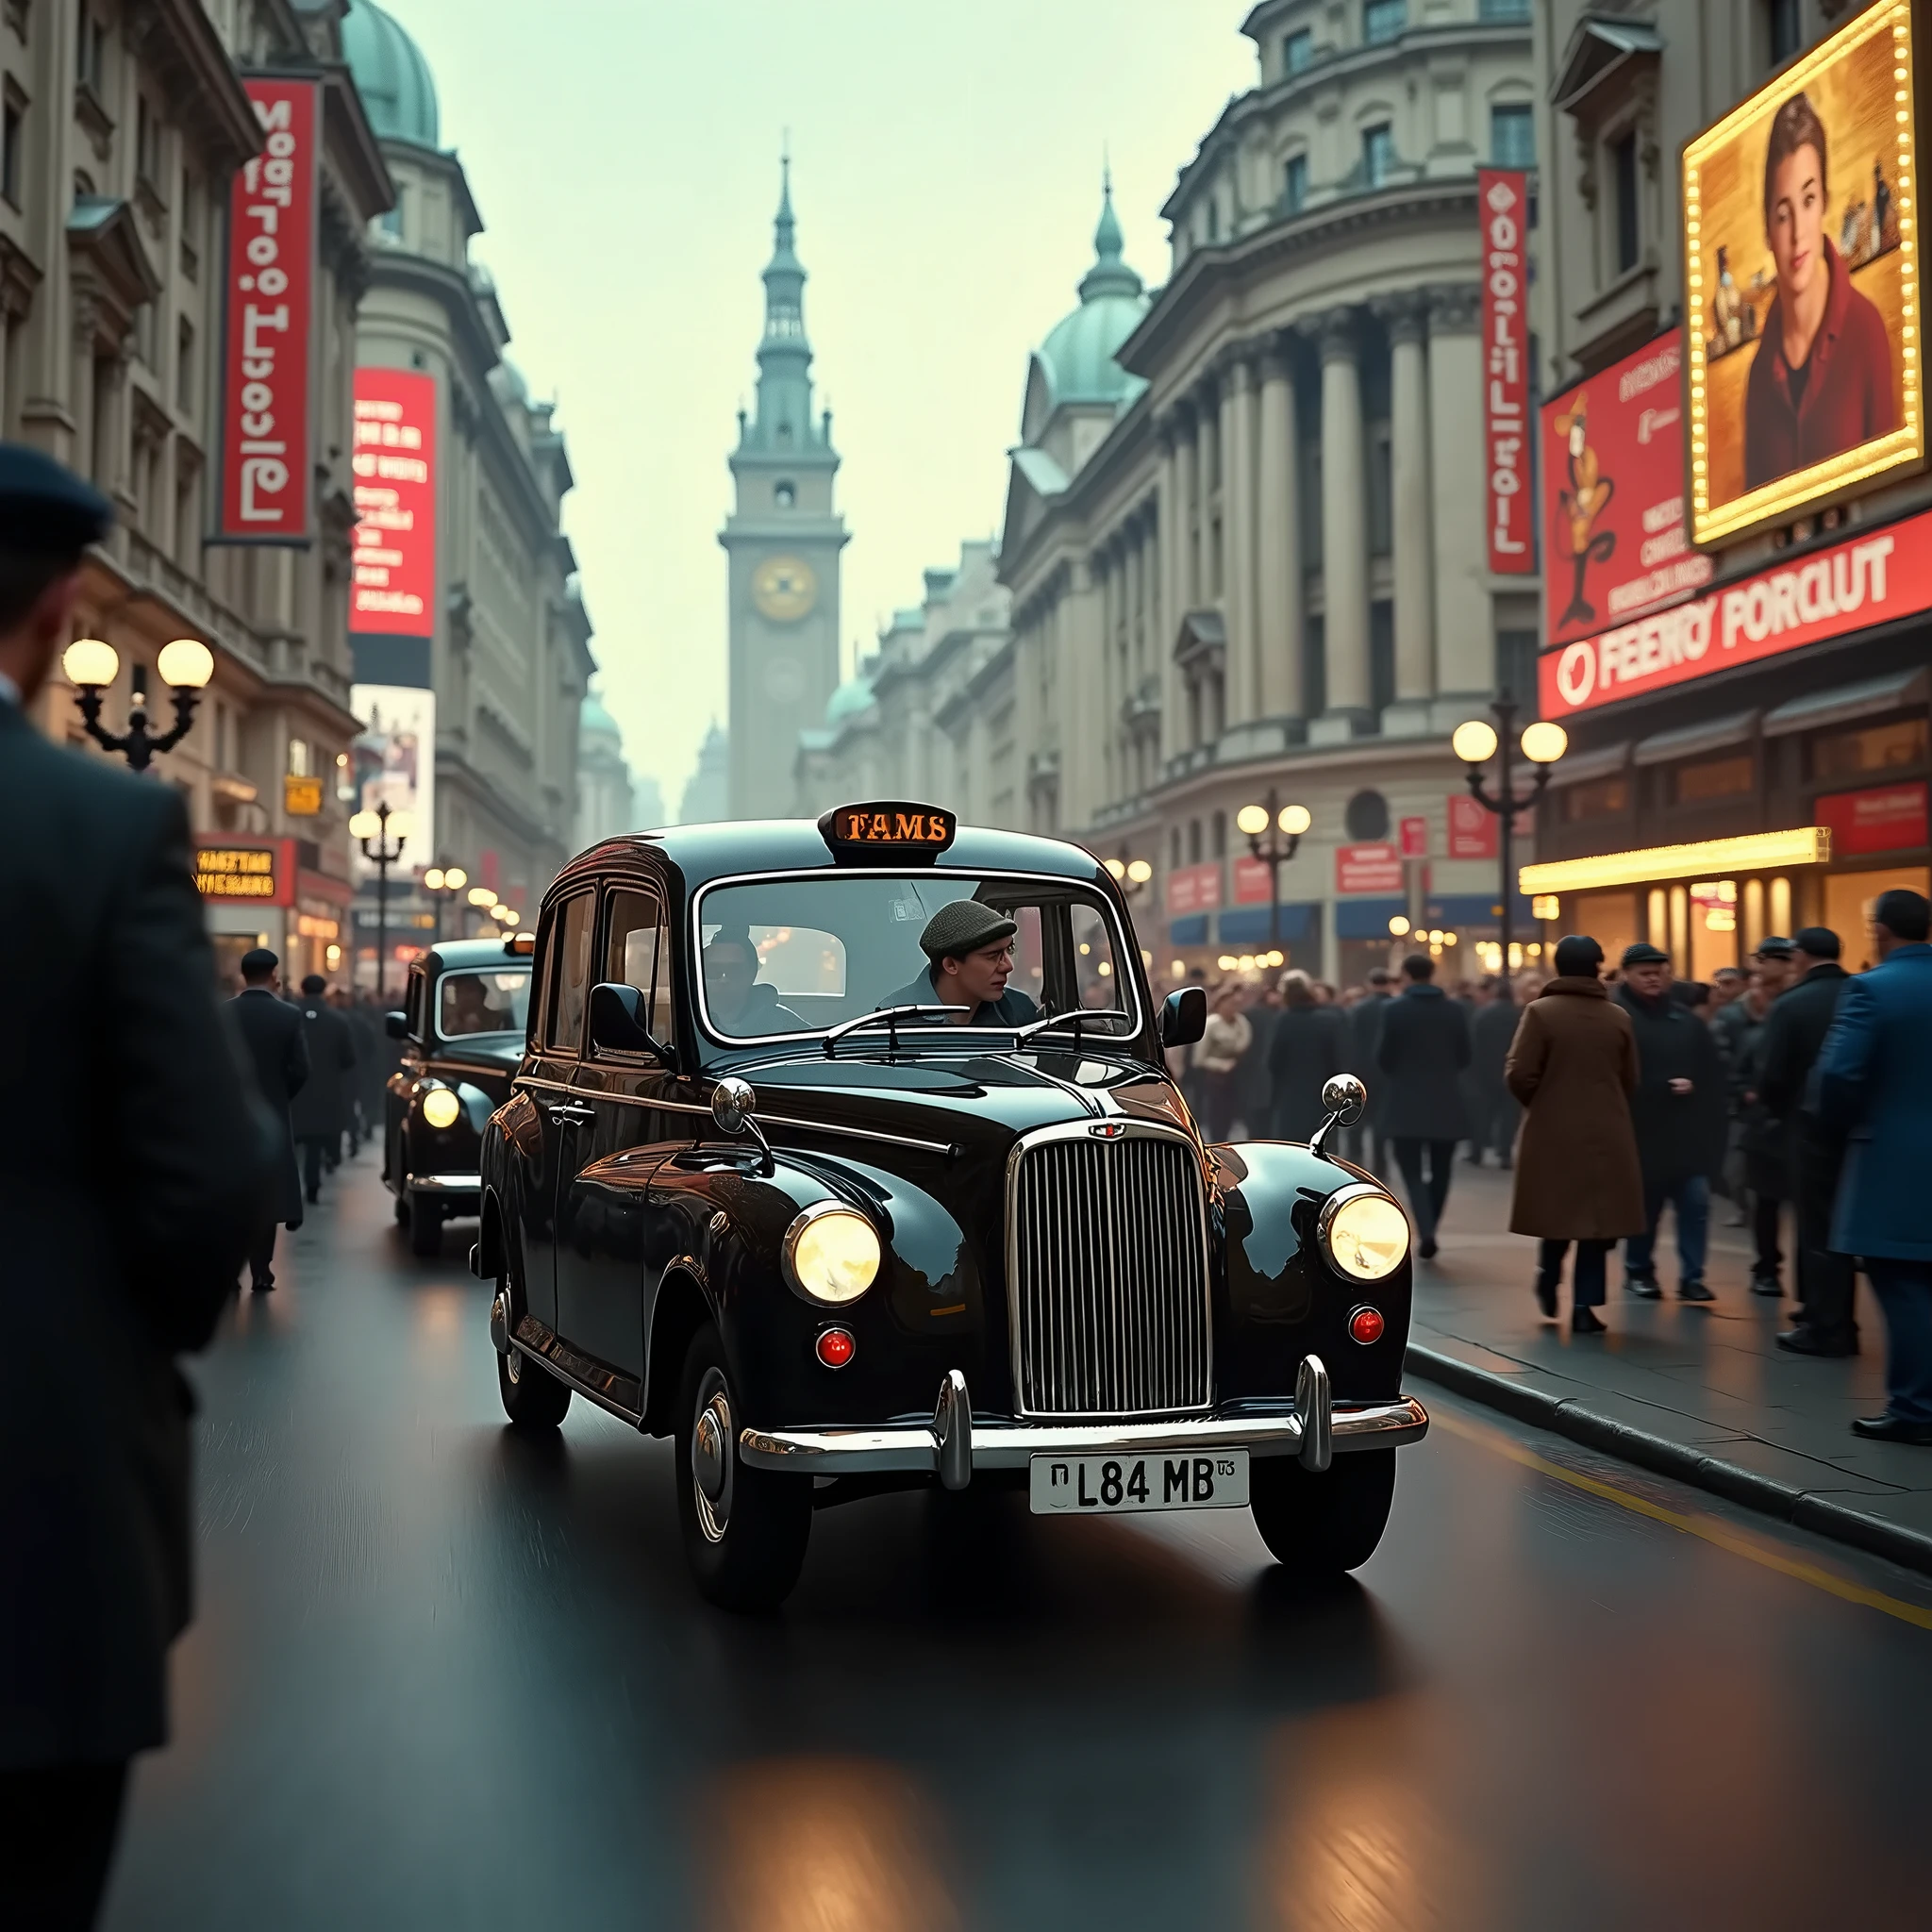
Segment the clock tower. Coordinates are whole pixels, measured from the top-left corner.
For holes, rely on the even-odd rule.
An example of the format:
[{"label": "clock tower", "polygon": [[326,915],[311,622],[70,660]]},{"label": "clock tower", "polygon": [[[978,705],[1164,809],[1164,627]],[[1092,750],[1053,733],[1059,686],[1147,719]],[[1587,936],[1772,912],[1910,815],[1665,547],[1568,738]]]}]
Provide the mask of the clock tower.
[{"label": "clock tower", "polygon": [[754,412],[740,411],[738,445],[730,458],[736,503],[719,540],[728,557],[729,689],[729,811],[734,818],[788,816],[794,809],[794,769],[800,731],[818,725],[840,678],[840,561],[848,536],[833,501],[840,458],[832,446],[830,411],[814,421],[809,346],[803,319],[804,270],[795,253],[788,159],[784,163],[773,256],[764,273],[766,313]]}]

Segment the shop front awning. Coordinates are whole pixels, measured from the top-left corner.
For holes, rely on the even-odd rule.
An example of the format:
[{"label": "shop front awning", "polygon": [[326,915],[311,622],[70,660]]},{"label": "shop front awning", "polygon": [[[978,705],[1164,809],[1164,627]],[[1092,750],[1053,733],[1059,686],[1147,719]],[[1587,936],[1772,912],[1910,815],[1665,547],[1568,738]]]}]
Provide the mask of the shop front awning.
[{"label": "shop front awning", "polygon": [[1806,693],[1765,713],[1763,734],[1771,736],[1821,727],[1887,712],[1927,701],[1932,686],[1932,675],[1923,666],[1892,675]]},{"label": "shop front awning", "polygon": [[[1221,911],[1218,918],[1218,940],[1224,945],[1249,945],[1265,942],[1270,939],[1270,908],[1263,905]],[[1278,940],[1290,943],[1305,941],[1313,935],[1320,906],[1312,902],[1283,902],[1279,908]]]},{"label": "shop front awning", "polygon": [[1738,744],[1749,743],[1757,714],[1755,710],[1746,710],[1654,734],[1635,743],[1632,761],[1641,766],[1668,763]]},{"label": "shop front awning", "polygon": [[1537,895],[1595,891],[1684,879],[1719,878],[1732,874],[1829,863],[1832,841],[1827,827],[1813,825],[1735,837],[1532,864],[1519,869],[1519,888],[1524,894]]}]

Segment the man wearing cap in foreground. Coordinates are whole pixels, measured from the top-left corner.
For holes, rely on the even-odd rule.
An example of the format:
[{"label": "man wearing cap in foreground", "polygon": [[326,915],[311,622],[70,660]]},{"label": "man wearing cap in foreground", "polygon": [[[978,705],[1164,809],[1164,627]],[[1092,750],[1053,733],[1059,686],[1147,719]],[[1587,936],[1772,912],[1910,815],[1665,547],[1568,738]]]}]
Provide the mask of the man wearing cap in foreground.
[{"label": "man wearing cap in foreground", "polygon": [[178,791],[42,739],[25,715],[73,631],[83,552],[108,528],[109,507],[94,491],[36,450],[0,443],[0,896],[11,913],[0,932],[0,1072],[12,1104],[0,1108],[0,1324],[8,1346],[8,1395],[0,1412],[0,1889],[8,1924],[85,1926],[94,1919],[113,1850],[131,1757],[165,1741],[167,1650],[190,1620],[192,1522],[189,1478],[191,1392],[174,1358],[207,1344],[241,1262],[265,1173],[266,1148],[216,1004],[214,964],[189,864],[189,825]]},{"label": "man wearing cap in foreground", "polygon": [[1655,1241],[1664,1206],[1674,1209],[1679,1264],[1678,1298],[1706,1303],[1716,1299],[1704,1278],[1707,1249],[1710,1178],[1723,1164],[1727,1123],[1723,1065],[1707,1025],[1672,997],[1669,956],[1642,941],[1624,948],[1621,961],[1623,981],[1615,997],[1630,1016],[1638,1051],[1639,1083],[1629,1101],[1642,1174],[1646,1231],[1625,1243],[1625,1288],[1641,1298],[1657,1299],[1662,1291],[1653,1265]]},{"label": "man wearing cap in foreground", "polygon": [[940,1005],[956,1010],[947,1016],[950,1024],[993,1027],[1018,1026],[1041,1016],[1039,1006],[1025,994],[1007,986],[1014,965],[1012,941],[1017,930],[1016,921],[974,899],[960,899],[941,907],[923,930],[919,942],[930,963],[925,973],[881,1002],[881,1008]]}]

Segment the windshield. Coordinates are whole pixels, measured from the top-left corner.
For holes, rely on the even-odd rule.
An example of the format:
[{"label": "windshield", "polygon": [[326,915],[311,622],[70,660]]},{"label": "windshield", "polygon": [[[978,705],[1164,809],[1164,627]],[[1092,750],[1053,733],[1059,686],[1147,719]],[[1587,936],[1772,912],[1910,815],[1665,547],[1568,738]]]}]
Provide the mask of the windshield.
[{"label": "windshield", "polygon": [[438,1027],[441,1038],[451,1039],[478,1034],[525,1030],[531,974],[527,966],[507,970],[446,972],[438,983]]},{"label": "windshield", "polygon": [[[1091,1021],[1090,1036],[1131,1036],[1139,1024],[1131,972],[1123,976],[1121,941],[1110,910],[1097,891],[1070,882],[932,872],[902,876],[827,874],[720,885],[704,892],[698,906],[702,968],[697,974],[708,1030],[734,1041],[820,1032],[886,1007],[949,1004],[972,1012],[971,1025],[1011,1028],[1053,1013],[1126,1011],[1130,1018]],[[920,941],[937,913],[958,901],[984,910],[951,914],[947,924],[969,952],[942,988]],[[934,1014],[908,1024],[941,1024]]]}]

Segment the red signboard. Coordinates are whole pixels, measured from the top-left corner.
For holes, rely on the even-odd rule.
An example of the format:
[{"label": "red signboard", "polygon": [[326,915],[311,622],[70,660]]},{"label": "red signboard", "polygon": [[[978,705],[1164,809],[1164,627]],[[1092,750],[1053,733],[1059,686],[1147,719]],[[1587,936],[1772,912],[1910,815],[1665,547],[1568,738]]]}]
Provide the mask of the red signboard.
[{"label": "red signboard", "polygon": [[1815,800],[1815,823],[1831,828],[1833,858],[1890,852],[1925,846],[1932,839],[1928,834],[1928,789],[1924,780],[1821,796]]},{"label": "red signboard", "polygon": [[1177,869],[1168,874],[1166,882],[1167,911],[1170,917],[1181,917],[1215,909],[1221,903],[1221,865],[1211,861]]},{"label": "red signboard", "polygon": [[1404,817],[1399,823],[1399,838],[1401,854],[1406,858],[1425,858],[1428,851],[1428,822],[1424,816]]},{"label": "red signboard", "polygon": [[1403,859],[1395,845],[1384,841],[1339,846],[1336,852],[1336,891],[1341,894],[1387,894],[1402,892],[1406,887]]},{"label": "red signboard", "polygon": [[1524,575],[1534,572],[1532,462],[1528,404],[1527,242],[1528,201],[1526,175],[1519,171],[1479,170],[1477,186],[1483,245],[1481,309],[1489,564],[1492,574]]},{"label": "red signboard", "polygon": [[358,519],[354,537],[349,627],[352,633],[428,638],[434,636],[437,583],[435,446],[437,385],[430,375],[365,366],[356,371],[354,395],[354,497]]},{"label": "red signboard", "polygon": [[1252,856],[1243,856],[1236,858],[1233,867],[1233,903],[1237,905],[1269,904],[1271,899],[1271,869],[1266,862]]},{"label": "red signboard", "polygon": [[1542,718],[1555,719],[1701,677],[1732,665],[1752,662],[1932,608],[1932,510],[1881,530],[1818,550],[1788,565],[1760,572],[1624,626],[1543,653],[1538,674]]},{"label": "red signboard", "polygon": [[308,79],[248,79],[243,83],[262,127],[265,150],[247,160],[233,178],[225,283],[221,478],[216,536],[219,541],[304,544],[311,533],[311,329],[316,246],[319,120],[317,84]]},{"label": "red signboard", "polygon": [[1543,536],[1549,643],[1567,642],[1683,597],[1710,582],[1712,559],[1690,548],[1685,519],[1681,384],[1682,331],[1675,327],[1544,406],[1541,413]]},{"label": "red signboard", "polygon": [[[1467,792],[1449,794],[1447,801],[1447,856],[1452,858],[1497,858],[1499,852],[1499,818]],[[1517,812],[1512,835],[1520,840],[1527,838],[1534,830],[1535,817],[1533,808]]]}]

